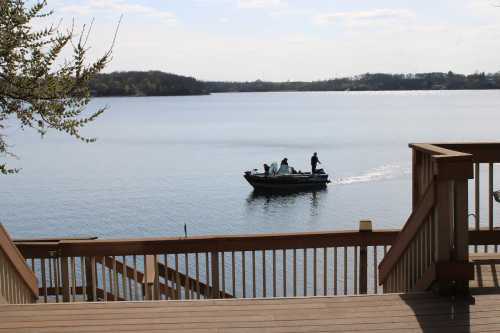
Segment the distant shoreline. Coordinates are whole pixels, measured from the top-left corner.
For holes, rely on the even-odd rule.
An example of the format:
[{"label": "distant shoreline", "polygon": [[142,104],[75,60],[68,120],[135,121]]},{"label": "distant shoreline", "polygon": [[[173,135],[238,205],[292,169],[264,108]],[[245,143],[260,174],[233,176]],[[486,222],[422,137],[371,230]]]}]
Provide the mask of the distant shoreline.
[{"label": "distant shoreline", "polygon": [[92,96],[92,98],[131,98],[129,97],[138,98],[161,97],[182,97],[205,96],[209,96],[215,94],[233,94],[256,93],[294,93],[298,92],[309,93],[325,93],[329,92],[348,93],[371,92],[423,92],[446,91],[499,91],[500,88],[494,88],[490,89],[436,89],[404,90],[364,90],[348,91],[334,90],[324,91],[302,90],[293,90],[271,91],[237,91],[219,92],[215,92],[203,94],[179,95],[118,95],[96,96]]},{"label": "distant shoreline", "polygon": [[297,81],[275,82],[257,80],[244,82],[214,81],[201,81],[194,78],[156,71],[146,72],[116,72],[108,74],[100,74],[90,83],[91,97],[152,97],[208,95],[212,93],[275,92],[341,92],[416,91],[432,91],[451,90],[455,91],[468,90],[500,90],[500,73],[477,73],[468,75],[458,74],[451,72],[444,73],[436,72],[431,73],[401,74],[369,73],[353,77],[332,79],[316,81]]}]

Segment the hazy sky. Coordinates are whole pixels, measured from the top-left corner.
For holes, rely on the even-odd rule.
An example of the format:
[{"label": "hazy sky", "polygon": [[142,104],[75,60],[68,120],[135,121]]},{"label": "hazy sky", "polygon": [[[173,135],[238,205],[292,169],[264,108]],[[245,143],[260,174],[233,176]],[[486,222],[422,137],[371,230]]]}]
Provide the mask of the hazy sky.
[{"label": "hazy sky", "polygon": [[49,5],[56,13],[50,20],[54,21],[61,16],[68,25],[73,17],[79,26],[95,18],[95,26],[89,42],[94,56],[103,52],[111,42],[114,28],[121,14],[124,15],[114,52],[114,59],[106,71],[125,70],[161,70],[209,80],[313,80],[372,72],[419,72],[451,70],[464,73],[479,71],[495,72],[500,70],[500,0],[331,0],[67,0],[49,0]]}]

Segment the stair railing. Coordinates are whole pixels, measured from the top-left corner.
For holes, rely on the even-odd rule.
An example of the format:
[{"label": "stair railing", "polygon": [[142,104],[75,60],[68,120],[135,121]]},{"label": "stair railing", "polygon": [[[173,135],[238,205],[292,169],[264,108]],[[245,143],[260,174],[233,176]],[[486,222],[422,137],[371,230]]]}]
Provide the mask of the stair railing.
[{"label": "stair railing", "polygon": [[384,292],[400,292],[419,291],[432,289],[440,293],[467,292],[469,280],[473,279],[472,267],[468,262],[468,181],[473,175],[473,162],[472,155],[429,144],[409,144],[413,151],[412,176],[412,213],[389,251],[379,266],[380,283],[384,286]]}]

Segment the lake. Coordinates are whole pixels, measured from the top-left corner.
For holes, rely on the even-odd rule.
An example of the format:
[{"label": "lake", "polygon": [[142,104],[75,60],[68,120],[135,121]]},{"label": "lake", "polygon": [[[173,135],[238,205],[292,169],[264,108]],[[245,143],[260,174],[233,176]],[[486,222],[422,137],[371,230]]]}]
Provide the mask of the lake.
[{"label": "lake", "polygon": [[[357,229],[359,219],[372,219],[376,228],[400,228],[410,213],[411,183],[409,142],[468,141],[495,141],[500,139],[500,91],[408,91],[404,92],[296,92],[215,94],[207,96],[112,98],[93,98],[89,109],[109,105],[109,110],[81,133],[99,138],[95,144],[84,144],[58,133],[49,133],[43,139],[31,130],[21,130],[13,126],[7,130],[13,151],[19,156],[18,160],[9,159],[9,165],[23,168],[19,175],[0,177],[0,220],[15,237],[97,236],[110,238],[131,237],[181,236],[186,223],[189,235],[218,234],[236,234]],[[243,172],[286,157],[295,169],[308,170],[310,157],[315,150],[332,181],[327,190],[286,195],[257,195],[243,178]]]}]

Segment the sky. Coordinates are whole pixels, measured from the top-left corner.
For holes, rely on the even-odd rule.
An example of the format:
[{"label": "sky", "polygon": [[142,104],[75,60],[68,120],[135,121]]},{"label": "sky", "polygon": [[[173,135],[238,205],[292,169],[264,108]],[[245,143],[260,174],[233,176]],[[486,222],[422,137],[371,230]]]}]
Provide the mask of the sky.
[{"label": "sky", "polygon": [[356,75],[369,72],[402,73],[445,71],[464,73],[500,71],[500,0],[299,0],[48,0],[48,8],[55,10],[52,17],[39,20],[38,24],[57,22],[62,19],[62,26],[75,22],[78,28],[95,20],[89,40],[91,56],[97,57],[110,47],[119,17],[123,16],[114,48],[113,59],[105,72],[131,70],[158,70],[195,77],[204,80],[219,80],[252,81],[257,79],[275,81],[298,80],[316,80]]}]

